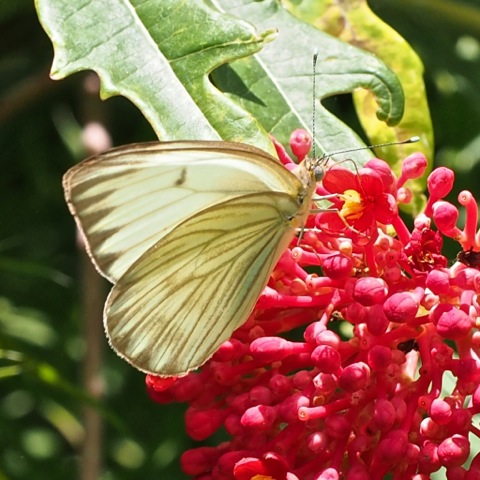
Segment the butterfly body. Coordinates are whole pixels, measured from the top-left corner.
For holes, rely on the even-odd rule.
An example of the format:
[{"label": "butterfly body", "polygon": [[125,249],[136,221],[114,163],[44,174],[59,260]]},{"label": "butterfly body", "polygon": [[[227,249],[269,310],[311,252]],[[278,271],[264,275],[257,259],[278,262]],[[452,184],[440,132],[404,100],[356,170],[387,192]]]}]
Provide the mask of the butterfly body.
[{"label": "butterfly body", "polygon": [[115,149],[80,163],[65,174],[63,184],[68,205],[86,239],[87,250],[100,273],[114,284],[105,305],[104,320],[107,335],[114,350],[138,369],[163,376],[182,375],[203,364],[232,333],[248,319],[276,263],[308,216],[318,174],[314,167],[301,163],[292,174],[274,158],[259,149],[242,144],[223,142],[168,142],[135,145]]}]

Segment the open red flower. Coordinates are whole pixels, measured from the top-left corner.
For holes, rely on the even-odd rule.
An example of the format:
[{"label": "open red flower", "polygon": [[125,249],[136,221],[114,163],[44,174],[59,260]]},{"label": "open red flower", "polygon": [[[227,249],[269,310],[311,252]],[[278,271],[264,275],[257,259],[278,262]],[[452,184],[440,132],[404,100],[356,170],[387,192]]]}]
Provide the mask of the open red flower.
[{"label": "open red flower", "polygon": [[[340,166],[335,166],[327,170],[322,184],[327,194],[338,194],[337,198],[332,199],[333,207],[328,211],[319,213],[316,218],[316,226],[324,232],[349,237],[356,243],[364,244],[373,242],[378,236],[378,223],[385,225],[390,224],[398,214],[396,198],[393,193],[395,186],[393,175],[385,162],[377,159],[371,164],[375,169],[368,167],[362,168],[357,173]],[[386,172],[384,165],[387,166],[390,176]]]},{"label": "open red flower", "polygon": [[286,460],[276,453],[270,452],[263,455],[261,459],[260,458],[250,457],[244,458],[237,463],[234,468],[234,476],[235,480],[298,480],[298,477],[292,473],[288,471]]}]

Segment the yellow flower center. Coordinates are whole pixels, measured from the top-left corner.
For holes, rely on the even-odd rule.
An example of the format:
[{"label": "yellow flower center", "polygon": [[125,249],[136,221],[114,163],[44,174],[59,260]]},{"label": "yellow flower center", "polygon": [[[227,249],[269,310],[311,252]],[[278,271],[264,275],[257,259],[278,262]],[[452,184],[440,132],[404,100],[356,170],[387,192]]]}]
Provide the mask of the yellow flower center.
[{"label": "yellow flower center", "polygon": [[256,475],[250,480],[275,480],[274,478],[268,475]]},{"label": "yellow flower center", "polygon": [[360,193],[355,190],[346,190],[340,197],[344,202],[343,206],[340,212],[340,214],[343,218],[351,220],[355,220],[361,217],[363,213],[364,207]]}]

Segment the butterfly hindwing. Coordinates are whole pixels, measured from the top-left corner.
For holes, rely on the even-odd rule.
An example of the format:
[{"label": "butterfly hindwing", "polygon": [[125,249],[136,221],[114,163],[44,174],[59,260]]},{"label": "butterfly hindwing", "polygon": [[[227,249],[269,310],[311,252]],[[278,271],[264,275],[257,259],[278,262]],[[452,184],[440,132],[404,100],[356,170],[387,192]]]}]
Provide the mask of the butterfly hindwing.
[{"label": "butterfly hindwing", "polygon": [[138,369],[162,375],[182,375],[204,363],[212,355],[222,342],[230,338],[233,331],[245,322],[267,282],[272,269],[294,235],[292,220],[299,208],[297,199],[284,193],[266,192],[227,200],[199,212],[185,220],[142,255],[125,273],[111,291],[105,307],[105,327],[113,348]]}]

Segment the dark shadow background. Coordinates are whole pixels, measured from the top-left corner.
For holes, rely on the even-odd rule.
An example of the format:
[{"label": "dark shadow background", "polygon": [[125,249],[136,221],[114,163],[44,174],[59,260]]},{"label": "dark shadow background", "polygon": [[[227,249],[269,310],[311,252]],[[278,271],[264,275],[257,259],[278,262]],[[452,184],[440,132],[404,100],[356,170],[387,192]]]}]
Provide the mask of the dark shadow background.
[{"label": "dark shadow background", "polygon": [[[92,80],[87,72],[57,82],[48,79],[53,52],[51,44],[38,22],[31,0],[0,1],[0,203],[0,479],[24,479],[51,480],[77,477],[85,432],[83,413],[86,406],[103,420],[98,439],[104,447],[100,460],[103,479],[182,479],[177,457],[193,444],[184,433],[181,405],[158,406],[145,395],[144,376],[123,362],[108,348],[101,332],[100,350],[104,382],[92,387],[101,401],[87,397],[83,390],[85,340],[82,316],[81,298],[87,286],[102,298],[109,286],[89,269],[76,247],[74,224],[63,199],[61,177],[67,169],[86,155],[79,141],[80,127],[90,120],[101,121],[108,129],[114,145],[155,139],[153,132],[138,110],[124,98],[114,98],[102,103],[91,89]],[[376,0],[370,2],[373,9],[408,40],[424,61],[426,83],[436,137],[436,164],[452,167],[457,175],[455,193],[469,188],[478,198],[480,166],[480,7],[477,1],[438,1]],[[354,118],[348,102],[338,101],[342,117]],[[21,352],[21,368],[13,352]],[[449,251],[452,262],[456,252]]]}]

